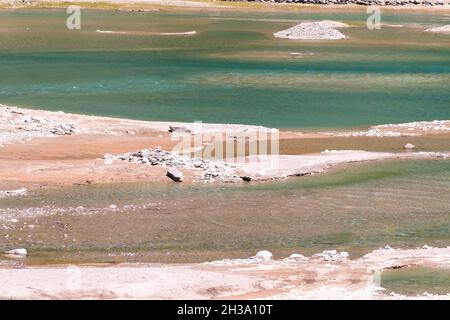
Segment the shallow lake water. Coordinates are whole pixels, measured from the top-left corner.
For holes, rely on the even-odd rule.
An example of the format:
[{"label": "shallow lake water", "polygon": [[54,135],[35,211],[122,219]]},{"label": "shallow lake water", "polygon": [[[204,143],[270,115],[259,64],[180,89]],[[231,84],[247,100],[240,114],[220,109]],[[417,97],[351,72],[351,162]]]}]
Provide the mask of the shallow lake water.
[{"label": "shallow lake water", "polygon": [[[293,178],[280,182],[220,186],[135,184],[82,186],[33,192],[25,197],[0,200],[0,224],[11,229],[0,229],[0,247],[25,247],[29,249],[28,263],[69,262],[117,262],[121,261],[160,262],[195,262],[226,258],[248,257],[263,249],[273,250],[276,258],[282,258],[292,253],[312,254],[327,249],[346,250],[355,258],[385,245],[406,248],[426,245],[447,247],[450,237],[450,162],[441,160],[395,161],[368,163],[339,168],[317,176]],[[11,218],[19,220],[12,224]]]},{"label": "shallow lake water", "polygon": [[394,270],[388,270],[383,272],[381,276],[381,286],[387,289],[388,293],[392,292],[412,296],[419,296],[425,293],[432,294],[440,294],[444,295],[450,293],[450,269],[413,266]]}]

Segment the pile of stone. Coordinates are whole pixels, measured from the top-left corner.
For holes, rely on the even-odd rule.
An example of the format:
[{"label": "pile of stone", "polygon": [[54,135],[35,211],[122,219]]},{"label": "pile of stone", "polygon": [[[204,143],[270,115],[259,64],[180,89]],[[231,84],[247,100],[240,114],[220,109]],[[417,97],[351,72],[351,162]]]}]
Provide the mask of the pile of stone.
[{"label": "pile of stone", "polygon": [[335,28],[341,28],[349,26],[341,22],[331,21],[319,21],[317,22],[307,22],[301,23],[288,29],[284,30],[274,33],[274,36],[278,38],[282,38],[294,40],[337,40],[344,39],[347,37]]},{"label": "pile of stone", "polygon": [[36,137],[45,137],[66,135],[70,135],[76,132],[75,124],[58,121],[51,119],[45,119],[40,117],[32,116],[15,108],[11,108],[0,104],[0,143],[12,142],[29,139]]},{"label": "pile of stone", "polygon": [[[226,163],[223,161],[216,161],[204,159],[197,157],[192,157],[158,149],[146,149],[135,152],[118,155],[104,154],[105,164],[111,164],[114,160],[118,160],[154,166],[157,165],[167,167],[173,167],[179,169],[197,170],[201,171],[200,181],[207,183],[218,182],[235,183],[242,180],[239,176],[235,167]],[[175,177],[180,175],[176,173],[171,175]]]},{"label": "pile of stone", "polygon": [[[350,4],[363,5],[370,6],[368,5],[391,6],[417,5],[428,6],[437,6],[450,5],[450,2],[446,2],[445,0],[248,0],[248,2],[259,2],[282,3],[292,3],[315,4],[325,5],[342,4]],[[224,0],[227,1],[236,1],[234,0]]]}]

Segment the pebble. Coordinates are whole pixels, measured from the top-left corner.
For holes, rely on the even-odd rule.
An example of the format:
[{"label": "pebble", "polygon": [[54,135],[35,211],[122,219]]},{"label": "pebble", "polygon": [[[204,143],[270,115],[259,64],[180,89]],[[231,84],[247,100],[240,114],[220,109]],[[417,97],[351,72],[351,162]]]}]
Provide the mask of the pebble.
[{"label": "pebble", "polygon": [[27,256],[27,250],[23,248],[18,248],[20,249],[16,249],[10,250],[5,252],[5,254],[12,255],[20,256],[24,257]]}]

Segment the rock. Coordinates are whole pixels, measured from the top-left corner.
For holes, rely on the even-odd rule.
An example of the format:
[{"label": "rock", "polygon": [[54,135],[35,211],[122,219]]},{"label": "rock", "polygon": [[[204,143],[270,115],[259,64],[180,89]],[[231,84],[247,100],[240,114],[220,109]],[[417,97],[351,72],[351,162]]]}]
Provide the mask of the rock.
[{"label": "rock", "polygon": [[340,262],[345,261],[348,259],[349,255],[346,251],[341,252],[337,252],[337,250],[326,250],[322,252],[323,253],[313,255],[312,258],[316,259],[320,259],[324,261],[336,262]]},{"label": "rock", "polygon": [[264,262],[268,262],[272,260],[273,256],[273,254],[269,251],[265,250],[261,250],[263,251],[259,251],[256,255],[255,258],[260,260]]},{"label": "rock", "polygon": [[173,180],[173,181],[178,182],[182,182],[183,180],[183,176],[182,172],[175,168],[170,168],[167,172],[167,176]]},{"label": "rock", "polygon": [[175,133],[173,132],[184,133],[191,133],[191,130],[189,128],[181,126],[169,126],[169,132]]},{"label": "rock", "polygon": [[197,168],[201,168],[203,164],[203,163],[199,161],[195,161],[197,162],[194,162],[194,167]]},{"label": "rock", "polygon": [[147,149],[143,149],[145,150],[140,151],[139,156],[144,157],[142,158],[147,158],[151,156],[151,151]]},{"label": "rock", "polygon": [[27,194],[27,189],[25,188],[20,188],[22,189],[12,190],[4,190],[6,191],[0,190],[0,198],[6,197],[10,197],[23,196]]},{"label": "rock", "polygon": [[293,253],[295,254],[291,254],[288,258],[288,260],[301,261],[306,261],[310,260],[306,257],[300,254],[299,254]]},{"label": "rock", "polygon": [[236,172],[239,177],[244,181],[249,182],[252,180],[251,176],[246,172],[242,170],[237,170]]},{"label": "rock", "polygon": [[12,255],[20,256],[24,257],[27,256],[27,250],[23,248],[18,248],[20,249],[16,249],[10,250],[5,252],[5,254]]},{"label": "rock", "polygon": [[110,165],[113,163],[113,159],[105,159],[104,161],[104,165],[107,165],[105,166]]},{"label": "rock", "polygon": [[416,148],[416,146],[410,143],[407,143],[404,147],[404,149],[412,149]]}]

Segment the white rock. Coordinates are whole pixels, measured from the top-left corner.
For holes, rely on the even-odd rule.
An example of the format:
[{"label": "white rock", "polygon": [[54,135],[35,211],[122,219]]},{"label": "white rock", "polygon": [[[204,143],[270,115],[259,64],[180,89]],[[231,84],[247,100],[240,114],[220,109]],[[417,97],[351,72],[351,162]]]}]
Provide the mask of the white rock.
[{"label": "white rock", "polygon": [[335,262],[340,262],[345,261],[348,259],[349,255],[347,252],[343,251],[344,252],[339,252],[336,250],[326,250],[321,253],[313,255],[312,258],[319,259],[326,261]]},{"label": "white rock", "polygon": [[410,143],[407,143],[404,147],[404,149],[412,149],[416,148],[416,146]]},{"label": "white rock", "polygon": [[265,250],[261,250],[263,251],[259,251],[256,255],[255,258],[263,261],[264,262],[268,262],[272,260],[273,256],[273,254],[269,251]]},{"label": "white rock", "polygon": [[27,250],[23,248],[20,248],[11,250],[5,252],[5,254],[21,256],[27,256]]},{"label": "white rock", "polygon": [[291,254],[288,258],[289,260],[304,261],[309,260],[308,258],[300,254],[293,253],[295,254]]}]

